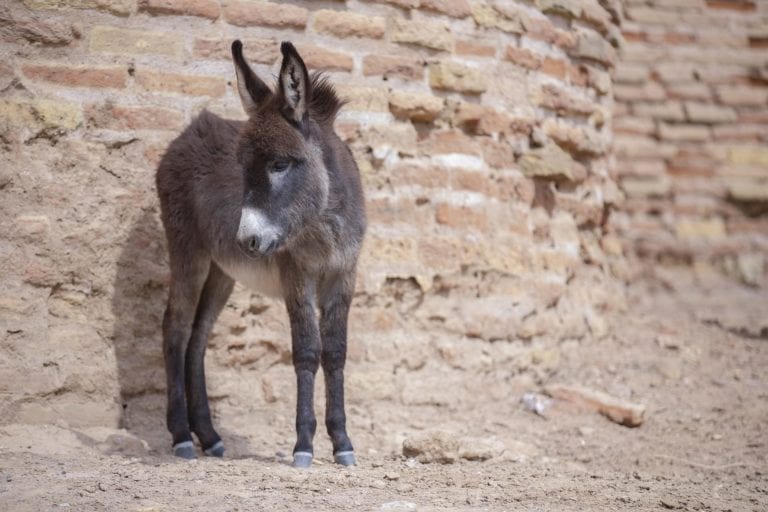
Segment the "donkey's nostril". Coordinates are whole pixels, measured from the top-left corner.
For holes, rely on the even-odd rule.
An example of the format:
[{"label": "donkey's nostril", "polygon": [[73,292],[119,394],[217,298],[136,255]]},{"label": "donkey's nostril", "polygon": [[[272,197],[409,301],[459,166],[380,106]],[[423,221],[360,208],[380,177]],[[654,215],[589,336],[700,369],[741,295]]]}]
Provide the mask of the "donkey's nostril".
[{"label": "donkey's nostril", "polygon": [[250,251],[254,252],[258,252],[259,248],[259,245],[260,241],[258,236],[254,235],[249,239],[248,243],[248,247]]}]

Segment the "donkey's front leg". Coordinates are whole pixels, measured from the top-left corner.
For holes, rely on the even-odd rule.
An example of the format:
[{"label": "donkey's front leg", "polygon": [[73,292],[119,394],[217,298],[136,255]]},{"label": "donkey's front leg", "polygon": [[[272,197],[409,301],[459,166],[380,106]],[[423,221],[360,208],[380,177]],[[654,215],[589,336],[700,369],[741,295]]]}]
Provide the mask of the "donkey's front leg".
[{"label": "donkey's front leg", "polygon": [[347,348],[347,330],[348,316],[354,287],[353,274],[338,277],[330,286],[326,294],[322,294],[320,327],[322,342],[321,360],[326,384],[326,428],[333,444],[334,460],[341,465],[354,465],[356,461],[352,444],[346,432],[346,419],[344,401],[344,370]]},{"label": "donkey's front leg", "polygon": [[188,421],[187,406],[185,399],[185,355],[192,331],[194,317],[201,291],[208,272],[209,261],[190,257],[188,262],[181,262],[171,256],[171,279],[168,302],[163,319],[163,349],[167,386],[167,426],[173,438],[173,453],[180,457],[190,459],[196,456]]},{"label": "donkey's front leg", "polygon": [[297,411],[296,422],[297,440],[293,452],[294,460],[293,467],[310,467],[313,456],[313,440],[317,423],[314,411],[314,383],[320,360],[320,339],[315,310],[315,285],[306,283],[295,286],[289,286],[286,295],[286,303],[291,325],[293,363],[297,378]]}]

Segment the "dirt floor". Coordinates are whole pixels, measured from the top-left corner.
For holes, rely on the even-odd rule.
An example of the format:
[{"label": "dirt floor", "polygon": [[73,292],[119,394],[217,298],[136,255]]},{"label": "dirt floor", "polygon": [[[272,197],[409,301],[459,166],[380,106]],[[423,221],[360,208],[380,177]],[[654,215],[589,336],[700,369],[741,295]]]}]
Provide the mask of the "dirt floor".
[{"label": "dirt floor", "polygon": [[[323,432],[317,434],[315,466],[306,471],[288,466],[292,437],[292,410],[252,422],[253,410],[220,418],[228,452],[224,459],[202,458],[188,463],[169,456],[165,431],[143,437],[134,431],[92,428],[80,430],[59,426],[6,425],[0,428],[0,510],[124,510],[147,511],[198,510],[657,510],[768,511],[768,293],[728,284],[721,279],[659,274],[630,288],[628,311],[612,317],[613,334],[603,339],[568,342],[561,347],[561,361],[544,382],[523,376],[508,383],[508,394],[469,397],[461,407],[406,407],[389,402],[349,407],[350,431],[358,452],[359,466],[345,469],[331,463],[329,444]],[[521,394],[557,383],[583,386],[646,406],[646,420],[639,428],[628,428],[566,402],[554,401],[541,417],[521,405]],[[423,464],[401,455],[402,440],[414,435],[428,435],[436,429],[456,438],[460,457],[492,457],[484,461],[459,460],[448,464]]]}]

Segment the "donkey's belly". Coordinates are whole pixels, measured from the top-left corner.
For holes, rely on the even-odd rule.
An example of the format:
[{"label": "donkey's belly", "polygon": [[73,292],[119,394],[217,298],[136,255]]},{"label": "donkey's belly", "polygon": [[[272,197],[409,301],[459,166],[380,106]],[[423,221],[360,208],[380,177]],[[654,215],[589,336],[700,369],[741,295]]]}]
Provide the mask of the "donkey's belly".
[{"label": "donkey's belly", "polygon": [[234,261],[215,261],[225,273],[251,290],[276,298],[283,298],[283,292],[277,265],[273,263],[270,264],[256,260],[247,260],[243,259]]}]

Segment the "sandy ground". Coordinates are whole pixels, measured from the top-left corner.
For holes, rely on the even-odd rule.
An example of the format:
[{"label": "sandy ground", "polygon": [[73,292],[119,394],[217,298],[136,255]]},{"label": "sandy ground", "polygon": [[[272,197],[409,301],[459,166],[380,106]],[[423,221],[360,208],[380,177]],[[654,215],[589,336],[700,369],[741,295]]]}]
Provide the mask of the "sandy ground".
[{"label": "sandy ground", "polygon": [[[293,436],[291,410],[253,422],[247,413],[220,418],[228,451],[225,459],[202,458],[188,463],[168,456],[164,431],[154,436],[132,431],[93,428],[77,430],[62,426],[7,425],[0,427],[0,510],[121,510],[144,511],[201,510],[659,510],[768,511],[768,293],[739,287],[714,278],[702,281],[683,274],[658,275],[631,287],[628,311],[612,317],[613,334],[603,339],[570,342],[561,347],[562,358],[545,380],[522,377],[509,383],[509,394],[471,397],[460,407],[402,407],[390,402],[350,407],[350,431],[358,451],[358,467],[344,468],[331,464],[329,444],[323,432],[318,432],[315,465],[309,470],[294,470],[287,463]],[[519,401],[527,386],[534,392],[551,383],[577,384],[646,405],[646,421],[639,428],[628,428],[566,402],[555,401],[542,418],[525,409]],[[485,461],[460,460],[450,464],[423,464],[403,457],[399,447],[404,437],[439,429],[459,438],[463,450],[487,451],[493,457]],[[382,431],[400,433],[383,435],[377,425],[389,425]]]}]

